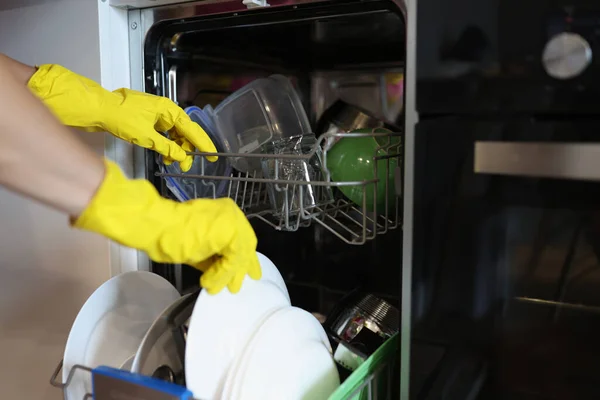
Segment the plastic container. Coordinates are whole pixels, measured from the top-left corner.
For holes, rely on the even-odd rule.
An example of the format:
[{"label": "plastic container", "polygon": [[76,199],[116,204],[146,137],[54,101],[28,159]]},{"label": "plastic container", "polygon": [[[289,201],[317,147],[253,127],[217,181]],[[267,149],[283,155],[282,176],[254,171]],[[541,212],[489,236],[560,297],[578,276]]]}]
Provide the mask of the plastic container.
[{"label": "plastic container", "polygon": [[[309,121],[299,97],[288,78],[280,75],[273,75],[267,78],[258,78],[235,92],[216,107],[214,111],[216,126],[224,143],[232,153],[262,153],[266,151],[263,146],[268,143],[290,137],[299,136],[311,132]],[[261,170],[261,158],[240,158],[232,158],[233,167],[242,172],[259,174]]]},{"label": "plastic container", "polygon": [[[226,196],[228,181],[189,179],[183,178],[165,177],[166,184],[169,189],[179,201],[185,201],[197,198],[216,198]],[[210,108],[203,110],[195,105],[184,109],[193,121],[199,124],[210,137],[219,153],[226,153],[231,151],[226,142],[223,141],[217,131]],[[221,157],[215,162],[208,162],[204,157],[196,156],[190,170],[183,174],[213,176],[229,176],[232,170],[228,157]],[[177,162],[170,165],[164,165],[161,158],[161,168],[164,172],[172,174],[181,174],[182,172]]]}]

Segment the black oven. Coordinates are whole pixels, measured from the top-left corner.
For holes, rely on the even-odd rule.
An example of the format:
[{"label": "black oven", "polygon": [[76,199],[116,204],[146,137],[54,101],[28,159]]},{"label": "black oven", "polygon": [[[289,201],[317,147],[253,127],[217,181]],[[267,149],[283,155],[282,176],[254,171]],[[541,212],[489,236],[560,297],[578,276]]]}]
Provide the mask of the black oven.
[{"label": "black oven", "polygon": [[418,1],[417,104],[420,120],[415,129],[415,167],[413,275],[413,297],[420,296],[422,309],[415,317],[413,336],[416,340],[439,342],[459,349],[479,363],[479,373],[469,375],[479,399],[600,399],[600,95],[600,3],[592,1],[422,0]]},{"label": "black oven", "polygon": [[531,0],[522,1],[512,0],[420,0],[418,4],[417,86],[417,107],[421,117],[438,114],[542,114],[595,115],[600,108],[600,82],[597,78],[600,70],[600,4],[592,0],[563,1]]}]

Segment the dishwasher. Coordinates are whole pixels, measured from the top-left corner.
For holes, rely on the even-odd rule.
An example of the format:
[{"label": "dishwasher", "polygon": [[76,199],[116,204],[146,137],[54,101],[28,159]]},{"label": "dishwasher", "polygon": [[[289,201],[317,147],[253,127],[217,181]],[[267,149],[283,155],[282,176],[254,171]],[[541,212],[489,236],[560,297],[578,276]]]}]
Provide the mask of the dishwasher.
[{"label": "dishwasher", "polygon": [[[402,142],[404,121],[403,104],[406,28],[404,3],[395,0],[355,1],[290,1],[248,2],[226,0],[222,1],[201,1],[129,10],[132,80],[139,83],[147,93],[168,97],[182,107],[216,107],[244,84],[275,75],[283,76],[292,82],[313,129],[317,128],[323,117],[339,100],[359,107],[368,114],[389,122],[392,134]],[[150,152],[137,151],[135,163],[139,173],[154,183],[163,196],[178,200],[169,187],[169,182],[195,179],[210,188],[210,194],[198,197],[231,197],[244,210],[258,237],[258,251],[273,261],[285,280],[293,305],[321,316],[327,316],[345,296],[357,290],[371,293],[399,308],[402,264],[402,163],[392,167],[386,166],[394,176],[394,183],[386,187],[385,212],[361,212],[361,207],[336,198],[335,203],[294,214],[289,210],[276,214],[269,207],[268,185],[287,186],[285,181],[235,171],[227,176],[215,177],[203,173],[179,175],[165,171],[159,157]],[[198,288],[200,272],[188,266],[150,263],[149,269],[171,281],[182,294]],[[400,398],[400,349],[395,348],[391,363],[365,380],[365,385],[382,373],[391,375],[386,398]],[[336,188],[323,177],[310,183],[326,191]],[[374,185],[355,182],[365,197]],[[225,194],[216,195],[214,188],[224,186]],[[226,158],[235,156],[221,153]]]},{"label": "dishwasher", "polygon": [[[129,10],[132,86],[153,94],[168,97],[182,107],[216,107],[242,85],[275,74],[285,76],[293,82],[313,129],[320,130],[322,121],[339,100],[358,106],[366,112],[388,122],[403,144],[400,151],[407,151],[409,143],[405,137],[404,126],[411,130],[415,121],[406,122],[405,100],[408,84],[405,80],[408,48],[406,4],[397,0],[344,0],[340,1],[286,0],[260,1],[221,0],[193,2]],[[264,179],[238,173],[227,180],[228,193],[247,214],[257,234],[258,251],[268,256],[280,270],[288,287],[293,304],[311,312],[327,315],[350,293],[360,290],[371,293],[398,307],[403,316],[399,343],[392,362],[383,372],[391,374],[391,389],[383,398],[446,399],[474,398],[486,377],[485,355],[477,348],[461,346],[426,334],[411,339],[411,321],[426,320],[426,305],[432,282],[410,282],[410,266],[403,266],[403,246],[405,239],[402,192],[405,179],[403,162],[398,162],[393,183],[387,190],[396,194],[393,205],[383,218],[353,207],[352,212],[337,212],[335,207],[301,220],[261,213],[265,201],[257,188],[266,183]],[[169,178],[181,178],[163,171],[159,159],[153,153],[137,149],[135,163],[137,174],[151,180],[164,196],[174,198],[167,184]],[[198,286],[199,272],[187,266],[151,264],[149,269],[170,280],[181,292],[192,291]],[[209,185],[221,182],[205,176],[195,176]]]}]

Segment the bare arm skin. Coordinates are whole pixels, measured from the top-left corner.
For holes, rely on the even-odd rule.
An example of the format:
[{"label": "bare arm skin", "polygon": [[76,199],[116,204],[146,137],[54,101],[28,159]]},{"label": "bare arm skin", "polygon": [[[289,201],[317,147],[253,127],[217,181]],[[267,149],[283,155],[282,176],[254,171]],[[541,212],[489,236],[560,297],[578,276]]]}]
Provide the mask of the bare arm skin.
[{"label": "bare arm skin", "polygon": [[4,65],[14,76],[16,80],[24,85],[26,85],[29,80],[36,70],[35,67],[30,66],[19,62],[1,53],[0,54],[0,65]]},{"label": "bare arm skin", "polygon": [[0,184],[14,191],[65,213],[72,217],[77,217],[85,208],[102,182],[104,175],[104,164],[102,158],[92,151],[55,118],[49,110],[29,90],[26,85],[35,69],[0,54]]}]

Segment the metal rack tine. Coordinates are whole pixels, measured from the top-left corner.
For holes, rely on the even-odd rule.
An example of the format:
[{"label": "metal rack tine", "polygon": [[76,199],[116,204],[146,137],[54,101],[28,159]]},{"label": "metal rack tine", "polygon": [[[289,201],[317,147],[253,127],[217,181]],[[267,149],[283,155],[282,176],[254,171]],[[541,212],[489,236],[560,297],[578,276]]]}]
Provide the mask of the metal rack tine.
[{"label": "metal rack tine", "polygon": [[50,383],[53,387],[62,388],[65,386],[62,382],[57,382],[56,380],[58,376],[58,375],[62,369],[63,365],[63,361],[61,358],[61,360],[57,366],[52,374],[50,379]]},{"label": "metal rack tine", "polygon": [[63,367],[63,360],[61,360],[55,369],[50,379],[50,384],[55,387],[63,389],[69,385],[71,381],[73,376],[77,370],[81,370],[86,371],[92,373],[92,368],[87,367],[80,365],[74,365],[69,372],[66,382],[58,382],[57,379],[58,376]]}]

